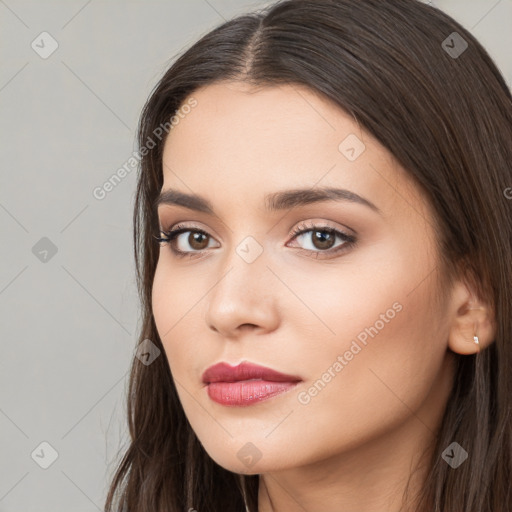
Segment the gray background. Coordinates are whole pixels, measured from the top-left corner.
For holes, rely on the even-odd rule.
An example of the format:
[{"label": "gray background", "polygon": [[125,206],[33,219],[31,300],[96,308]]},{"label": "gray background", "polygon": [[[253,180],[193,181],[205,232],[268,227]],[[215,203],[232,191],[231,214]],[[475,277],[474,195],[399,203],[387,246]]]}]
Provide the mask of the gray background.
[{"label": "gray background", "polygon": [[[129,364],[134,352],[139,319],[132,255],[132,213],[136,174],[135,169],[100,201],[93,196],[93,191],[111,177],[130,157],[135,148],[135,130],[140,109],[154,84],[171,62],[175,54],[222,21],[249,9],[273,3],[228,0],[150,1],[47,1],[0,0],[0,127],[1,138],[0,211],[0,317],[0,512],[101,511],[118,449],[127,444],[124,395]],[[503,72],[508,84],[512,85],[512,0],[440,0],[429,2],[453,16],[482,42]],[[51,50],[51,41],[38,36],[46,30],[59,45],[55,52],[44,59],[30,46],[34,40],[39,52]],[[59,455],[46,470],[40,466],[52,462],[52,449],[40,443],[47,442]]]}]

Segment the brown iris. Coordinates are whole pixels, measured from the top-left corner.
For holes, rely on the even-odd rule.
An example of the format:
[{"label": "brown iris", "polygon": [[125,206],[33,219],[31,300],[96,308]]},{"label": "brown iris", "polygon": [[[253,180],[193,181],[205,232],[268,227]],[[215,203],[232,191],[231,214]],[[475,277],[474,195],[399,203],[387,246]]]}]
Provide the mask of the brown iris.
[{"label": "brown iris", "polygon": [[321,229],[323,230],[317,230],[313,231],[313,245],[318,249],[327,249],[331,248],[335,240],[335,233],[331,230]]},{"label": "brown iris", "polygon": [[[207,248],[208,244],[208,240],[209,236],[202,233],[196,232],[191,232],[188,237],[188,242],[193,249],[198,250],[203,250]],[[206,245],[202,246],[201,247],[201,243],[204,243],[206,240]],[[199,246],[194,245],[197,243]]]}]

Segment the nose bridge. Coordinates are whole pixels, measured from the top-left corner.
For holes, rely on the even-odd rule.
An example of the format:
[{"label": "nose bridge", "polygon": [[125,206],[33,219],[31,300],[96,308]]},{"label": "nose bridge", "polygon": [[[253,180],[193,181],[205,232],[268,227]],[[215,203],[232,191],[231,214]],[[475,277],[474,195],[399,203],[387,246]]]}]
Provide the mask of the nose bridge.
[{"label": "nose bridge", "polygon": [[268,261],[263,245],[251,235],[245,235],[238,244],[234,244],[223,260],[219,265],[218,279],[208,295],[206,319],[209,326],[226,333],[242,324],[251,324],[268,327],[275,323],[276,317],[274,292],[275,288],[270,281],[274,277],[267,267]]},{"label": "nose bridge", "polygon": [[231,294],[240,295],[247,298],[254,297],[262,298],[261,291],[265,290],[268,278],[272,275],[267,268],[268,260],[262,243],[258,241],[251,235],[247,235],[238,243],[233,246],[225,256],[223,263],[220,265],[219,280],[211,293],[216,295]]}]

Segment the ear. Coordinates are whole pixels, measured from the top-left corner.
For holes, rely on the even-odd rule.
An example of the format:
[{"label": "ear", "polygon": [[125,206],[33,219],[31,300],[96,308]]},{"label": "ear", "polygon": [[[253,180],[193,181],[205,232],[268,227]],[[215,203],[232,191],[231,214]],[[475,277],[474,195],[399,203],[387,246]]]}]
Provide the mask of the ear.
[{"label": "ear", "polygon": [[[457,281],[454,285],[451,297],[450,311],[452,312],[449,320],[450,326],[448,345],[453,352],[464,355],[474,354],[487,347],[494,341],[496,334],[496,328],[494,312],[489,304],[479,299],[475,291],[467,282]],[[478,338],[478,345],[474,339],[476,335]]]}]

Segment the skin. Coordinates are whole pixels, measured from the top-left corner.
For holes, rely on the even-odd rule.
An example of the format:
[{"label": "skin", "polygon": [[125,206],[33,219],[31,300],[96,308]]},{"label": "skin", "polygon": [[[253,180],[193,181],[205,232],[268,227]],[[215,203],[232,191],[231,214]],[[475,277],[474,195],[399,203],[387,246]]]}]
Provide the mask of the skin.
[{"label": "skin", "polygon": [[[153,309],[155,321],[186,416],[208,454],[221,466],[235,473],[260,474],[259,511],[324,511],[391,512],[414,509],[402,496],[409,476],[411,494],[421,487],[432,445],[453,383],[455,353],[472,354],[493,340],[492,313],[465,282],[457,281],[445,300],[436,302],[439,273],[433,215],[421,192],[388,151],[339,108],[308,88],[288,85],[253,89],[242,83],[222,82],[194,91],[198,105],[172,129],[166,141],[163,156],[163,190],[170,188],[203,196],[212,203],[216,216],[172,205],[158,207],[160,226],[167,231],[179,223],[206,231],[211,237],[192,246],[189,232],[179,236],[179,248],[196,254],[191,258],[174,257],[169,244],[162,244],[153,286]],[[210,400],[200,377],[206,368],[223,360],[234,365],[247,360],[303,379],[290,391],[249,407],[226,407]],[[332,186],[348,189],[375,203],[381,214],[357,203],[328,201],[272,213],[264,211],[263,195],[284,189]],[[360,333],[371,326],[398,303],[402,308],[345,364],[307,404],[298,401],[349,348]],[[314,229],[294,239],[288,233],[302,222],[356,234],[357,245],[330,255],[313,242]],[[264,252],[249,264],[235,250],[248,235],[257,240]],[[337,147],[351,133],[365,143],[365,150],[352,162]],[[252,467],[236,454],[249,441],[262,456]],[[472,342],[475,326],[480,339],[480,348]],[[335,247],[345,242],[337,237]]]}]

